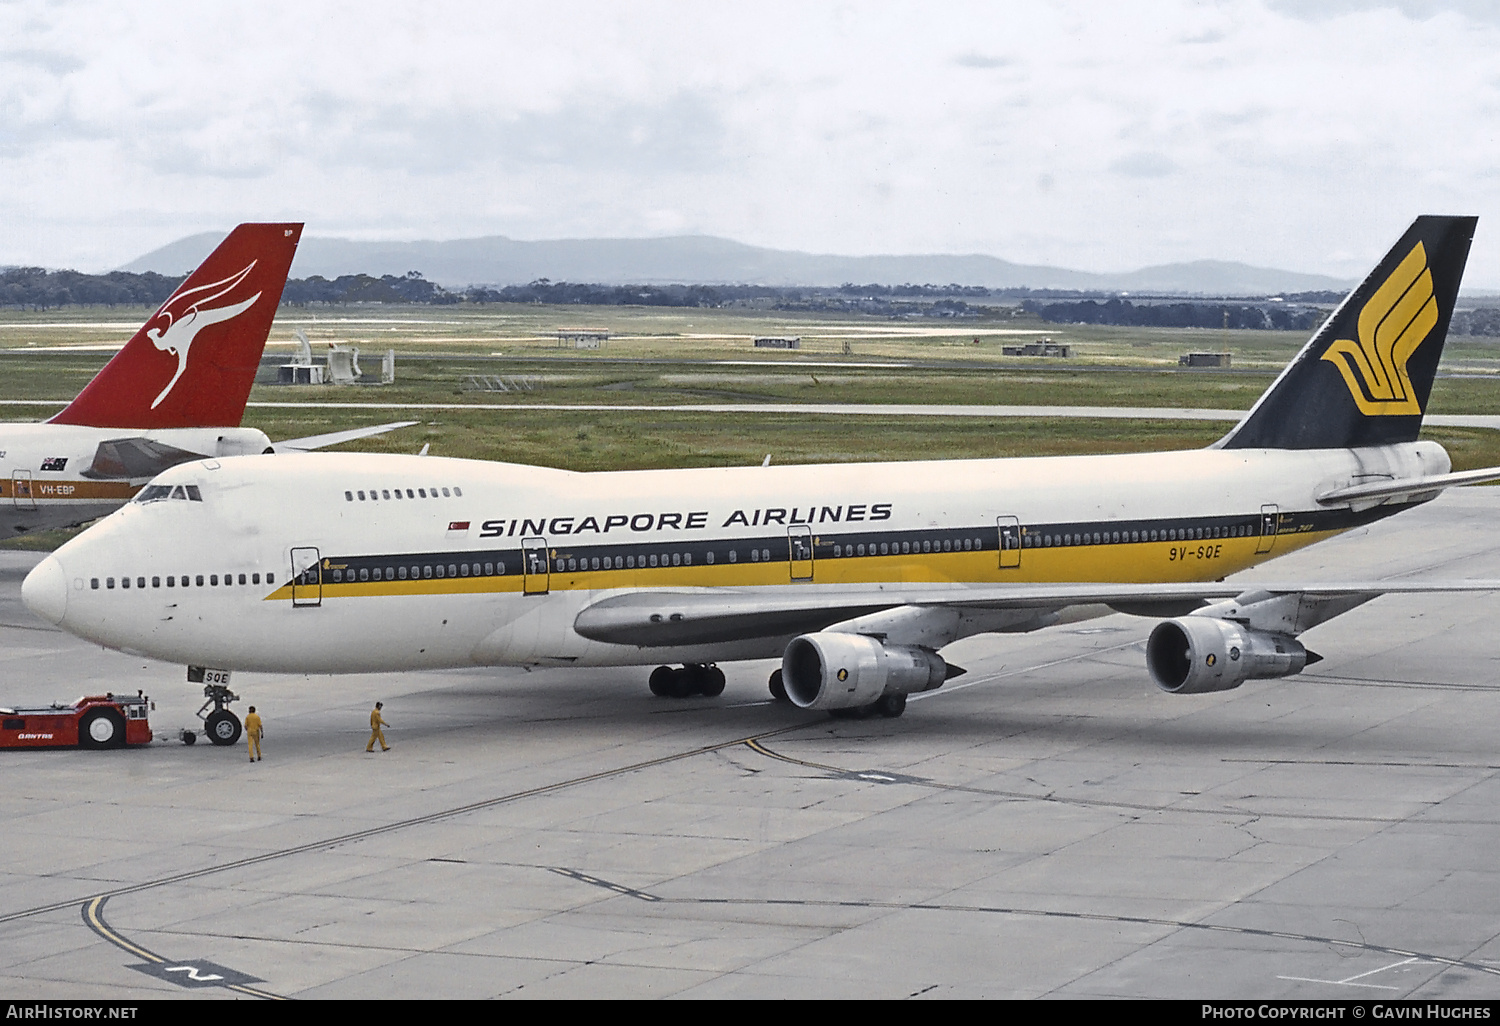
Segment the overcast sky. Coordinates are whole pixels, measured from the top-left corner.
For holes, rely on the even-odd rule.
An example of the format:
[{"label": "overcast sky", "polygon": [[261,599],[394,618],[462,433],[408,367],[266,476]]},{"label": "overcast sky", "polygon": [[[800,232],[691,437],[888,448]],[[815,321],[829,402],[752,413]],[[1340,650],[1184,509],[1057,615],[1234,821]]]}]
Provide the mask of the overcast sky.
[{"label": "overcast sky", "polygon": [[1500,2],[954,3],[512,3],[42,2],[0,1],[0,262],[106,270],[176,238],[249,220],[306,220],[308,234],[373,239],[436,239],[495,234],[526,238],[715,234],[762,246],[830,253],[981,252],[1017,261],[1105,271],[1208,257],[1358,278],[1419,212],[1481,215],[1466,286],[1500,289]]}]

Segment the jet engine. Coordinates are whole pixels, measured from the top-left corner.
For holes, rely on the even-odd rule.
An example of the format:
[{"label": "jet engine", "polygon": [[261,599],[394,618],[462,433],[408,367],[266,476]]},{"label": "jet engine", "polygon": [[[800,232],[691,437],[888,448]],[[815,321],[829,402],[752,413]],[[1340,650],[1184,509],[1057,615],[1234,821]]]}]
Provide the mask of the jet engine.
[{"label": "jet engine", "polygon": [[1198,616],[1186,616],[1158,623],[1147,642],[1147,664],[1153,680],[1162,690],[1175,694],[1194,694],[1232,690],[1246,680],[1291,676],[1321,658],[1289,635],[1255,630],[1229,620]]},{"label": "jet engine", "polygon": [[866,706],[887,695],[904,695],[938,688],[950,675],[948,664],[935,653],[922,648],[886,645],[877,639],[858,634],[825,631],[796,637],[787,647],[783,656],[782,677],[787,697],[801,709],[832,710]]}]

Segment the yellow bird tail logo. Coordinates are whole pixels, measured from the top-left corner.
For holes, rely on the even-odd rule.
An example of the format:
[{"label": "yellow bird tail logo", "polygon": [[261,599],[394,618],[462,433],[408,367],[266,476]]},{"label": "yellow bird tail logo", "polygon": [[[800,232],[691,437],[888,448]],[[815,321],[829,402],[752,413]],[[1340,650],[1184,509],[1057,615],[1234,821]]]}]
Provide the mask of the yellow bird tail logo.
[{"label": "yellow bird tail logo", "polygon": [[1414,393],[1405,365],[1440,320],[1426,252],[1420,240],[1363,307],[1357,320],[1358,343],[1345,339],[1336,340],[1321,357],[1338,368],[1360,412],[1367,416],[1421,415],[1423,411]]}]

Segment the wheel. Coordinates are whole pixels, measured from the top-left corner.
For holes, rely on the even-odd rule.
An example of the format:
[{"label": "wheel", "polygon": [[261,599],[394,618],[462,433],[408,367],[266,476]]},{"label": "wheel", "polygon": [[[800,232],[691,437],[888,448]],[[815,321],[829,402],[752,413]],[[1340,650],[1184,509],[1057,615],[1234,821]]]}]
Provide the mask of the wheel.
[{"label": "wheel", "polygon": [[205,723],[207,736],[212,743],[219,746],[233,745],[241,738],[242,726],[237,716],[228,710],[217,710],[207,717]]},{"label": "wheel", "polygon": [[672,698],[686,698],[698,693],[700,675],[696,666],[685,666],[681,668],[670,671],[671,675],[668,694]]},{"label": "wheel", "polygon": [[659,666],[651,672],[648,683],[651,693],[658,697],[668,697],[672,692],[672,679],[675,673],[669,666]]},{"label": "wheel", "polygon": [[79,721],[79,743],[81,747],[99,749],[122,746],[125,738],[125,722],[117,713],[106,709],[96,709],[89,712]]},{"label": "wheel", "polygon": [[774,699],[779,702],[790,702],[783,680],[782,670],[778,667],[770,676],[768,684],[770,692]]},{"label": "wheel", "polygon": [[180,737],[183,744],[191,746],[196,743],[197,737],[195,732],[188,730],[183,730]]},{"label": "wheel", "polygon": [[726,685],[726,678],[724,672],[716,666],[709,666],[703,668],[699,674],[699,692],[706,697],[716,697],[722,694]]},{"label": "wheel", "polygon": [[883,696],[873,704],[873,708],[879,715],[889,718],[898,718],[905,712],[908,697],[904,694],[891,694]]}]

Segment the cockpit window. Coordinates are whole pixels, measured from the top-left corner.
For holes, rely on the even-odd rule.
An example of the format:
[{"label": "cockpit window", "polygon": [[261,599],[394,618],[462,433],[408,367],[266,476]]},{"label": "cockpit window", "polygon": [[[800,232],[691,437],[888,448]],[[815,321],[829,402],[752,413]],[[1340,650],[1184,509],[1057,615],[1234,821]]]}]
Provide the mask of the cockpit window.
[{"label": "cockpit window", "polygon": [[177,486],[155,485],[149,485],[138,493],[134,500],[138,503],[145,503],[166,499],[203,502],[200,488],[196,485]]}]

